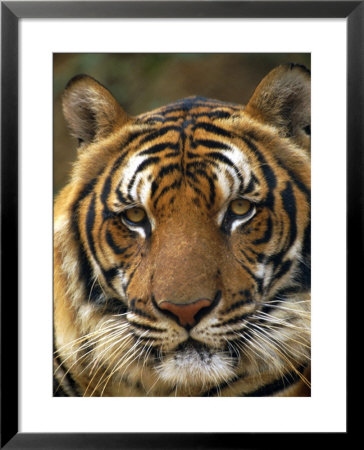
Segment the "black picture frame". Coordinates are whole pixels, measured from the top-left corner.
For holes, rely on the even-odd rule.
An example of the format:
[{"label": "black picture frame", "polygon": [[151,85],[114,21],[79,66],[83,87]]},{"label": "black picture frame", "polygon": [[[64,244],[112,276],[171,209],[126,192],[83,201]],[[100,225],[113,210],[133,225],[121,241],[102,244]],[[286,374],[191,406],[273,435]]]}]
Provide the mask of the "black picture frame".
[{"label": "black picture frame", "polygon": [[[66,433],[62,434],[38,433],[18,433],[18,426],[18,303],[18,76],[18,44],[19,20],[25,18],[238,18],[345,18],[347,22],[347,275],[347,302],[357,296],[358,282],[363,276],[363,228],[364,118],[364,1],[170,1],[117,1],[112,2],[92,1],[55,2],[39,1],[1,1],[1,87],[2,91],[1,106],[1,319],[1,448],[12,449],[164,449],[211,448],[215,449],[242,448],[268,448],[277,437],[281,448],[294,441],[294,448],[306,445],[311,438],[309,433],[293,437],[289,434],[223,433],[109,433]],[[348,432],[335,435],[335,445],[347,438],[350,430],[348,409]],[[327,436],[315,434],[315,444],[324,439],[327,446]],[[347,345],[349,358],[351,346]]]}]

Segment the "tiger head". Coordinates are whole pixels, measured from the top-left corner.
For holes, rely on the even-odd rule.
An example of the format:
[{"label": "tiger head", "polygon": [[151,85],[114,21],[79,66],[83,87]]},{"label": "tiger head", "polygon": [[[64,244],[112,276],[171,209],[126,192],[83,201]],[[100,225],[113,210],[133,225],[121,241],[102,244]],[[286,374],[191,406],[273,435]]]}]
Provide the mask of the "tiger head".
[{"label": "tiger head", "polygon": [[254,395],[281,380],[305,378],[302,371],[308,364],[310,353],[309,315],[310,259],[310,73],[300,65],[282,65],[264,77],[246,107],[199,97],[190,97],[135,117],[128,116],[106,88],[88,76],[76,76],[67,85],[63,99],[64,114],[72,133],[79,141],[78,156],[69,182],[55,201],[55,274],[54,325],[58,382],[65,393],[72,395]]}]

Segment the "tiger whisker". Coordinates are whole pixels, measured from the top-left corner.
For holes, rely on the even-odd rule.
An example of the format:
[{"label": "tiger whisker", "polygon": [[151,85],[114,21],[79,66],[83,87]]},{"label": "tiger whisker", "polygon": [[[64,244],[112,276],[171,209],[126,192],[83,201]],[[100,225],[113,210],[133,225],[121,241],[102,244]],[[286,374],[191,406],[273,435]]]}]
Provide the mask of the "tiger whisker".
[{"label": "tiger whisker", "polygon": [[[125,329],[121,330],[116,331],[111,335],[109,337],[105,342],[102,342],[102,345],[109,344],[111,341],[111,344],[109,345],[100,352],[98,352],[94,359],[90,362],[86,368],[87,368],[92,364],[93,366],[90,371],[90,375],[92,374],[95,368],[102,356],[103,355],[111,348],[115,345],[115,342],[120,342],[120,337],[125,333]],[[98,345],[101,342],[97,342]]]},{"label": "tiger whisker", "polygon": [[288,328],[294,330],[299,330],[303,332],[308,332],[310,331],[308,327],[306,326],[301,326],[290,323],[287,318],[285,319],[278,318],[269,314],[261,312],[258,312],[254,314],[250,317],[253,319],[263,320],[262,324],[281,326],[288,329]]},{"label": "tiger whisker", "polygon": [[[267,330],[269,330],[275,333],[279,333],[282,337],[288,338],[293,342],[295,342],[300,345],[309,349],[310,347],[310,341],[302,336],[302,330],[300,333],[297,337],[301,338],[300,339],[300,340],[295,339],[293,336],[287,334],[283,331],[281,326],[277,327],[276,325],[272,324],[260,324],[260,327],[263,331],[263,328],[267,334]],[[252,326],[256,326],[258,325],[252,322]],[[304,335],[305,334],[310,334],[305,332],[307,330],[303,330]]]},{"label": "tiger whisker", "polygon": [[[92,353],[93,349],[91,349],[78,358],[73,363],[66,371],[61,380],[62,383],[63,381],[67,375],[72,369],[74,367],[77,365],[91,353]],[[55,372],[60,369],[69,358],[70,358],[75,354],[79,353],[82,347],[87,348],[93,345],[93,343],[89,343],[86,347],[84,343],[84,345],[75,351],[64,360],[62,362],[55,370]],[[86,369],[92,362],[92,360],[80,373],[82,374]],[[95,342],[100,342],[96,340]]]},{"label": "tiger whisker", "polygon": [[[113,355],[117,354],[119,352],[131,341],[133,336],[129,334],[127,335],[122,337],[122,339],[117,339],[113,344],[108,347],[111,348],[115,346],[118,346],[109,356],[104,363],[107,363]],[[94,374],[90,380],[84,392],[84,396],[86,396],[90,386],[100,370],[102,366],[100,363],[97,369],[98,370],[95,370]],[[117,345],[123,342],[123,346],[121,348]],[[98,382],[97,386],[93,391],[92,390],[91,397],[99,384]],[[111,366],[111,362],[106,369],[107,371],[110,366]]]},{"label": "tiger whisker", "polygon": [[68,347],[88,339],[88,338],[92,336],[97,335],[100,333],[108,332],[109,330],[114,328],[120,326],[119,322],[105,328],[103,328],[104,324],[105,324],[111,321],[111,319],[102,324],[102,326],[98,329],[80,337],[69,342],[58,348],[54,353],[55,354],[59,353],[59,352]]},{"label": "tiger whisker", "polygon": [[146,391],[146,388],[143,381],[143,373],[147,360],[148,359],[153,346],[153,342],[151,343],[149,344],[149,343],[151,341],[149,339],[145,345],[146,345],[147,347],[148,343],[149,345],[147,350],[144,359],[141,369],[141,383],[143,387],[144,391]]},{"label": "tiger whisker", "polygon": [[[241,351],[247,356],[249,360],[255,364],[257,368],[257,373],[259,373],[259,367],[256,359],[251,360],[251,356],[248,353],[248,349],[251,351],[259,358],[261,357],[260,353],[256,353],[256,351],[251,348],[247,346],[245,348],[240,346],[239,344],[236,344]],[[249,341],[245,335],[234,330],[231,330],[233,333],[241,339],[247,344],[249,344]]]},{"label": "tiger whisker", "polygon": [[[86,340],[88,341],[84,344],[83,344],[78,348],[66,357],[59,366],[58,368],[61,366],[69,359],[75,354],[91,346],[106,339],[108,339],[113,332],[119,331],[120,327],[119,325],[119,327],[109,330],[111,329],[104,330],[98,334],[102,336],[97,336],[97,333],[92,333],[95,336],[90,340],[87,340],[89,338],[87,337],[91,335],[91,333],[87,335],[82,338],[82,341]],[[79,339],[76,340],[71,342],[62,347],[64,351],[68,346],[73,348]],[[58,353],[61,351],[59,350],[56,352]]]},{"label": "tiger whisker", "polygon": [[[75,350],[73,350],[70,354],[68,351],[68,356],[62,360],[62,361],[56,369],[57,370],[61,368],[66,362],[76,354],[83,351],[90,347],[91,347],[96,343],[105,338],[109,336],[109,332],[107,335],[102,338],[98,337],[94,337],[93,339],[88,341]],[[68,346],[73,348],[75,344],[74,341],[66,346],[64,346],[64,349]],[[80,359],[80,358],[71,366],[72,368]],[[90,352],[88,352],[82,356],[82,358],[88,354]]]},{"label": "tiger whisker", "polygon": [[[111,372],[109,376],[105,379],[104,383],[104,387],[100,395],[102,396],[105,389],[109,381],[115,373],[121,369],[128,361],[130,361],[129,363],[124,369],[120,376],[120,383],[127,369],[135,360],[139,360],[140,359],[140,355],[133,355],[134,348],[137,347],[140,341],[141,336],[140,336],[137,342],[135,342],[132,348],[128,350],[121,360],[115,367]],[[144,345],[141,351],[141,352],[141,354],[144,350]],[[127,357],[127,356],[130,352],[130,356]],[[129,359],[133,358],[131,361]],[[148,332],[146,330],[146,332],[144,334]]]},{"label": "tiger whisker", "polygon": [[[266,330],[265,330],[253,323],[250,325],[256,329],[258,333],[261,333],[262,338],[265,337],[267,343],[267,340],[275,346],[279,347],[285,354],[285,349],[286,349],[290,350],[293,355],[295,353],[294,352],[292,348],[287,342],[277,341],[277,338],[272,336],[268,334]],[[294,350],[300,355],[306,358],[307,356],[308,355],[304,354],[297,349]],[[305,345],[297,341],[294,341],[301,345]]]},{"label": "tiger whisker", "polygon": [[88,302],[90,302],[91,297],[93,289],[95,285],[97,280],[97,276],[95,276],[92,284],[90,290],[88,298]]},{"label": "tiger whisker", "polygon": [[[277,345],[270,343],[272,342],[267,341],[266,337],[260,333],[256,330],[252,330],[255,336],[259,338],[263,342],[282,358],[291,368],[301,379],[305,384],[309,386],[310,384],[304,375],[300,374],[302,373],[297,370],[297,368],[287,356],[287,355],[282,353],[282,352],[277,346]],[[258,345],[262,345],[258,343],[255,338],[254,340]],[[271,357],[270,353],[267,353],[267,356]],[[296,363],[299,363],[299,361],[295,360]]]}]

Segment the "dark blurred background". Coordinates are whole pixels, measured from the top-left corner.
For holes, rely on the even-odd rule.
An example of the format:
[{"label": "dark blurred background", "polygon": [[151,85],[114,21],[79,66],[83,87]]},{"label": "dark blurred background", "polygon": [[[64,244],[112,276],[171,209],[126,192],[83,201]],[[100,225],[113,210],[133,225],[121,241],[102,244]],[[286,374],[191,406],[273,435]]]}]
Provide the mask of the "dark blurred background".
[{"label": "dark blurred background", "polygon": [[192,95],[197,95],[237,103],[246,104],[260,80],[272,69],[279,64],[290,62],[303,64],[310,69],[310,54],[304,53],[292,54],[275,53],[245,54],[230,53],[218,54],[209,53],[201,54],[168,54],[164,53],[154,54],[96,54],[56,53],[54,57],[54,172],[54,194],[67,183],[72,163],[76,157],[76,140],[70,137],[62,112],[61,100],[63,91],[69,79],[78,74],[87,74],[95,78],[110,90],[129,115],[137,115],[178,99]]}]

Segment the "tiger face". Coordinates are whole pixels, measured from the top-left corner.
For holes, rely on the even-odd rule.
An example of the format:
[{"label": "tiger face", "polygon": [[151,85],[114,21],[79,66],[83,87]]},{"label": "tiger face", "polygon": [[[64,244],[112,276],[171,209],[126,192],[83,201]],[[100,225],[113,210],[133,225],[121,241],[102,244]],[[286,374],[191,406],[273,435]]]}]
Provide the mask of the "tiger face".
[{"label": "tiger face", "polygon": [[136,396],[157,395],[210,396],[307,395],[310,348],[310,155],[310,75],[301,65],[285,65],[275,69],[263,79],[246,107],[198,97],[191,97],[135,117],[129,117],[106,89],[89,76],[77,76],[69,82],[64,95],[64,113],[73,134],[79,141],[79,153],[70,181],[55,201],[55,291],[54,306],[56,395]]}]

